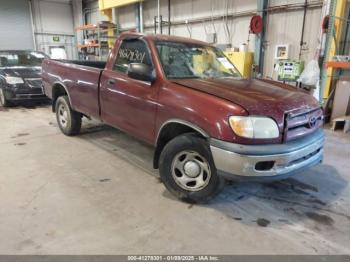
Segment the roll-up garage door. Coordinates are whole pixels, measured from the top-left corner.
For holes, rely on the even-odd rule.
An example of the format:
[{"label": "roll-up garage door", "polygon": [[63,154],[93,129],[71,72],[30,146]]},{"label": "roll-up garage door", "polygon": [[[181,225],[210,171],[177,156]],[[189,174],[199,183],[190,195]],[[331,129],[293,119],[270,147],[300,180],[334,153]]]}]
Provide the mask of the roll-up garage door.
[{"label": "roll-up garage door", "polygon": [[8,50],[33,49],[33,37],[29,4],[29,0],[1,0],[0,3],[0,50]]}]

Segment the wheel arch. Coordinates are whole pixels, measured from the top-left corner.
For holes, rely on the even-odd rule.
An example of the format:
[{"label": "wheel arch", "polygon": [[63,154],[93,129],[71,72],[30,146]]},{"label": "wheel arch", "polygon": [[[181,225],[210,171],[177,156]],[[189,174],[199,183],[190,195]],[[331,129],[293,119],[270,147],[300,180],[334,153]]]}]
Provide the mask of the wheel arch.
[{"label": "wheel arch", "polygon": [[174,138],[180,135],[187,133],[194,133],[201,137],[206,138],[210,138],[207,132],[201,128],[194,124],[180,119],[170,119],[163,123],[159,129],[156,139],[155,146],[155,150],[153,160],[153,167],[158,170],[159,165],[159,161],[160,155],[163,149],[168,142]]},{"label": "wheel arch", "polygon": [[57,99],[61,96],[67,95],[68,97],[69,102],[72,107],[71,99],[68,91],[66,86],[62,83],[61,82],[57,82],[53,84],[52,89],[52,111],[55,112],[55,106]]}]

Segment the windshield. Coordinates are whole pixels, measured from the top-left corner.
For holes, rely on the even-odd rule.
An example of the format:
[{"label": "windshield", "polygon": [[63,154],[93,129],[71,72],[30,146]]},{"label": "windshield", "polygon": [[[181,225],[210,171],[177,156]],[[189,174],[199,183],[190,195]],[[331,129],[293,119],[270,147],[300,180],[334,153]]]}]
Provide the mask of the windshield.
[{"label": "windshield", "polygon": [[176,42],[158,41],[156,45],[162,65],[166,77],[170,79],[193,78],[212,78],[235,77],[241,77],[241,75],[231,62],[226,58],[222,51],[214,47],[202,45]]},{"label": "windshield", "polygon": [[31,51],[0,51],[0,67],[30,67],[41,66],[42,60],[46,57],[43,53]]}]

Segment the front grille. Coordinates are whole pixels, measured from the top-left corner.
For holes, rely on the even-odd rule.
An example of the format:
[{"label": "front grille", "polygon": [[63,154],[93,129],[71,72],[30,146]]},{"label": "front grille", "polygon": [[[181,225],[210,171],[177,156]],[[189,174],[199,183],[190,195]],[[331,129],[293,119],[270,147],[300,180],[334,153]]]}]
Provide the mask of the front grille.
[{"label": "front grille", "polygon": [[313,132],[323,125],[323,112],[321,108],[317,108],[305,110],[298,110],[286,113],[285,116],[284,142],[293,140],[304,136],[309,134]]},{"label": "front grille", "polygon": [[25,80],[25,81],[29,87],[34,88],[40,87],[42,86],[42,82],[41,78],[28,78],[26,79]]}]

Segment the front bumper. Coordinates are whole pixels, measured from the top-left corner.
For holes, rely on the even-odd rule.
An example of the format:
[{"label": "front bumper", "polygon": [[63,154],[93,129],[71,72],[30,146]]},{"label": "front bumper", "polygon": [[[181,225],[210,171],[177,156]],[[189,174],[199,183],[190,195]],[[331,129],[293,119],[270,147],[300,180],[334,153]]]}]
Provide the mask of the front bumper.
[{"label": "front bumper", "polygon": [[28,100],[32,101],[43,100],[49,100],[49,99],[46,95],[40,94],[18,94],[8,100],[13,101],[23,101]]},{"label": "front bumper", "polygon": [[263,145],[244,145],[236,144],[214,139],[210,139],[210,147],[218,174],[230,179],[247,180],[257,181],[268,180],[282,179],[298,173],[304,170],[320,163],[323,159],[324,134],[322,128],[312,134],[297,140],[289,142],[285,144]]},{"label": "front bumper", "polygon": [[3,88],[4,94],[7,100],[12,101],[39,100],[48,100],[48,97],[43,93],[43,89],[40,87],[36,87],[38,88]]}]

